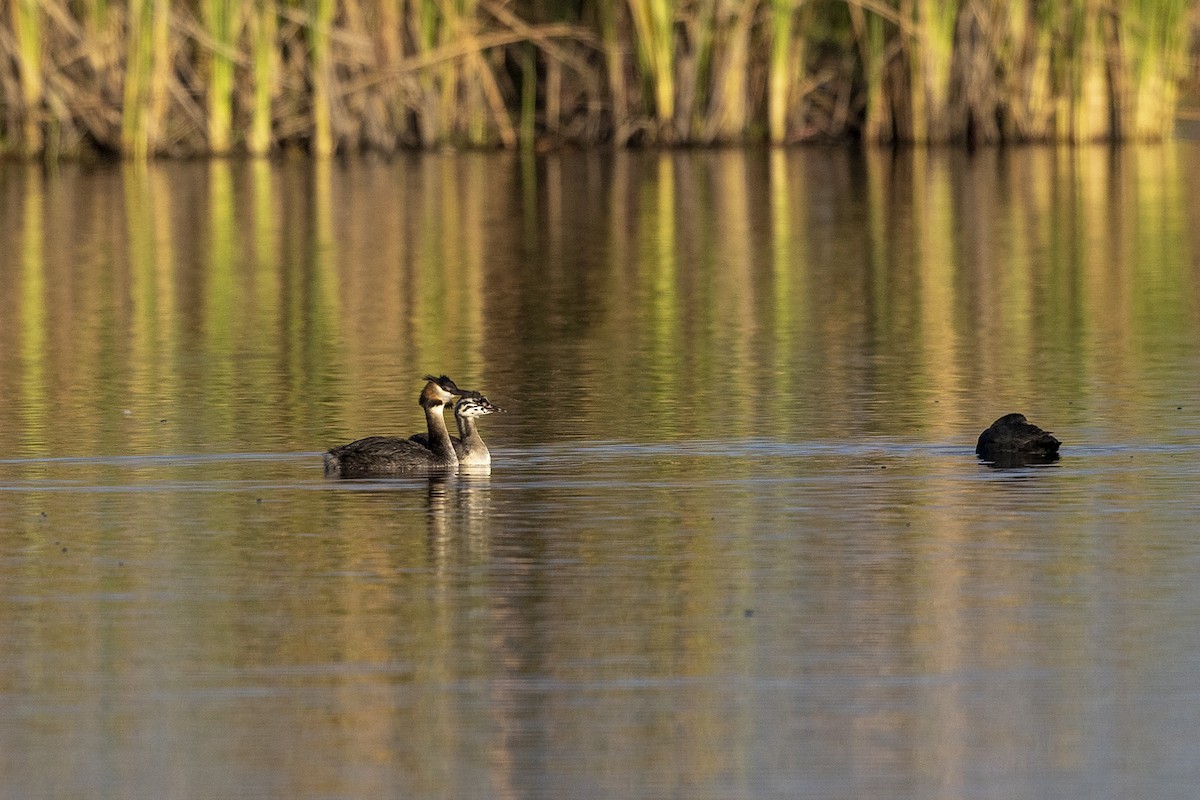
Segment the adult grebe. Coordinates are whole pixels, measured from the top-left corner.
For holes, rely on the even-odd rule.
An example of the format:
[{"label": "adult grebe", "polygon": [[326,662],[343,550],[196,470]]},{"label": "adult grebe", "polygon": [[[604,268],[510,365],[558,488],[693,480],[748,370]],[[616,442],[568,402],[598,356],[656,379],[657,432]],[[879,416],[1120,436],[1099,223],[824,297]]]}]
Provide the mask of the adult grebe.
[{"label": "adult grebe", "polygon": [[370,436],[329,450],[324,457],[325,475],[345,478],[389,476],[408,473],[447,470],[457,468],[458,460],[443,417],[443,409],[455,396],[469,394],[468,390],[461,390],[446,376],[435,377],[426,375],[427,382],[418,401],[426,415],[428,444],[423,445],[406,438],[381,436]]},{"label": "adult grebe", "polygon": [[1057,459],[1061,442],[1050,433],[1027,421],[1024,415],[1012,412],[998,419],[979,436],[975,454],[989,461],[1051,461]]},{"label": "adult grebe", "polygon": [[[504,412],[504,409],[494,405],[483,396],[475,394],[462,396],[453,408],[460,437],[450,437],[460,466],[483,466],[490,465],[490,453],[478,431],[475,420],[479,416],[495,413]],[[425,433],[414,434],[410,439],[428,447],[429,435]]]}]

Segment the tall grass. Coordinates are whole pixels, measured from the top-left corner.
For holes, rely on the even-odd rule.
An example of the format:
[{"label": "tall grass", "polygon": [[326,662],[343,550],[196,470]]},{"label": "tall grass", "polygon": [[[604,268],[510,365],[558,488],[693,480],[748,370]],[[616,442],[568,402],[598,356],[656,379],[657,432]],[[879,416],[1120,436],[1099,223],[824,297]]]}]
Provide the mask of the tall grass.
[{"label": "tall grass", "polygon": [[1157,138],[1168,134],[1172,115],[1178,101],[1180,79],[1185,75],[1188,52],[1188,15],[1195,13],[1191,3],[1181,0],[1137,0],[1125,4],[1119,27],[1120,47],[1127,55],[1119,60],[1125,100],[1121,109],[1121,128],[1137,138]]},{"label": "tall grass", "polygon": [[1027,2],[1009,3],[1005,0],[994,0],[990,17],[1003,19],[999,36],[1004,45],[1000,57],[1003,62],[1015,65],[1003,87],[1004,94],[1016,101],[1010,103],[1003,134],[1014,140],[1043,140],[1051,137],[1053,130],[1054,102],[1054,83],[1051,69],[1058,1],[1045,2],[1037,12]]},{"label": "tall grass", "polygon": [[862,126],[862,134],[865,139],[879,143],[891,140],[893,136],[891,107],[885,89],[884,76],[888,61],[888,44],[885,27],[886,21],[879,13],[866,14],[861,5],[851,2],[849,9],[852,26],[858,40],[863,77],[864,111]]},{"label": "tall grass", "polygon": [[262,156],[270,152],[272,141],[272,127],[271,102],[275,87],[278,55],[275,49],[275,43],[278,27],[275,0],[258,0],[248,17],[253,69],[253,97],[250,122],[246,142],[246,149],[251,155]]},{"label": "tall grass", "polygon": [[129,0],[126,68],[125,72],[121,139],[122,150],[137,159],[144,159],[151,150],[150,92],[154,60],[153,16],[155,11],[153,0]]},{"label": "tall grass", "polygon": [[1066,99],[1069,104],[1067,138],[1080,143],[1105,139],[1111,130],[1110,123],[1113,103],[1108,81],[1103,8],[1101,0],[1075,0],[1074,12],[1076,57],[1071,65],[1071,92]]},{"label": "tall grass", "polygon": [[89,148],[139,158],[163,154],[267,153],[300,147],[317,156],[367,149],[389,152],[406,146],[512,147],[542,143],[682,144],[766,140],[777,143],[856,136],[870,142],[1086,141],[1119,138],[1155,139],[1170,135],[1182,86],[1194,71],[1190,50],[1197,0],[843,0],[175,0],[9,0],[0,21],[0,152],[17,155],[76,153]]},{"label": "tall grass", "polygon": [[16,48],[15,56],[18,72],[17,78],[20,88],[20,106],[22,114],[19,149],[28,154],[35,154],[41,151],[43,129],[39,117],[42,110],[43,89],[42,52],[43,48],[41,10],[37,0],[11,0],[11,26]]},{"label": "tall grass", "polygon": [[312,113],[311,151],[318,157],[326,157],[333,154],[335,148],[333,127],[332,102],[332,90],[334,65],[331,58],[331,39],[334,14],[334,0],[307,0],[312,24],[308,29],[311,58],[310,78]]},{"label": "tall grass", "polygon": [[768,76],[768,94],[767,105],[769,138],[774,143],[783,143],[787,137],[789,106],[788,100],[795,73],[793,56],[796,44],[805,41],[794,31],[795,0],[771,0],[769,21],[771,46]]},{"label": "tall grass", "polygon": [[707,82],[711,87],[712,102],[704,115],[707,125],[700,126],[701,138],[728,141],[740,140],[747,132],[751,117],[749,91],[751,28],[756,9],[753,4],[726,0],[716,4],[713,21],[716,54],[711,75]]},{"label": "tall grass", "polygon": [[654,132],[657,137],[669,141],[676,139],[675,115],[676,95],[675,72],[675,58],[676,50],[673,39],[674,0],[629,0],[628,5],[642,77],[648,89]]},{"label": "tall grass", "polygon": [[909,40],[908,54],[911,71],[911,99],[909,107],[911,114],[911,141],[918,143],[946,141],[959,133],[959,120],[954,119],[959,106],[951,103],[951,84],[954,61],[955,34],[959,12],[959,4],[954,0],[915,0],[911,10],[914,34]]},{"label": "tall grass", "polygon": [[210,152],[217,155],[224,155],[231,150],[233,143],[233,113],[236,46],[235,41],[243,7],[235,0],[202,0],[201,6],[203,19],[210,46],[206,53],[208,64],[208,135]]}]

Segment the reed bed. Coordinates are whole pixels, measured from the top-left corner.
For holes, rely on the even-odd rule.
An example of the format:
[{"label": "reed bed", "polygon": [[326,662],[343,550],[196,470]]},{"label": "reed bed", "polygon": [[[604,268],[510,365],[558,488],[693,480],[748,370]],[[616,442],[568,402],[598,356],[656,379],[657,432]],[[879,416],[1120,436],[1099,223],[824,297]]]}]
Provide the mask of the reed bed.
[{"label": "reed bed", "polygon": [[514,147],[566,144],[652,145],[760,141],[779,143],[858,137],[868,142],[973,143],[1161,138],[1170,135],[1181,94],[1194,74],[1192,41],[1199,0],[808,0],[126,0],[7,0],[0,23],[0,154],[54,158],[92,151],[132,157],[238,153],[262,155],[298,148],[316,155],[413,147]]}]

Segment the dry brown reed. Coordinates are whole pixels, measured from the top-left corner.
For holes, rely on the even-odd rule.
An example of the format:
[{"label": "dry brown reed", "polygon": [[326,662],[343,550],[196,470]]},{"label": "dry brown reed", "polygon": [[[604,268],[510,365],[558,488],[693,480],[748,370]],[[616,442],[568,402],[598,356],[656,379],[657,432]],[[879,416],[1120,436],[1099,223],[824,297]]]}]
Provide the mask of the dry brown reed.
[{"label": "dry brown reed", "polygon": [[1085,141],[1116,138],[1154,139],[1169,135],[1189,65],[1189,46],[1198,0],[1016,0],[576,0],[122,0],[9,0],[0,23],[0,154],[54,157],[96,151],[141,158],[156,155],[245,153],[261,155],[299,147],[315,155],[419,146],[511,147],[561,143],[696,144],[766,140],[777,143],[856,136],[870,142]]}]

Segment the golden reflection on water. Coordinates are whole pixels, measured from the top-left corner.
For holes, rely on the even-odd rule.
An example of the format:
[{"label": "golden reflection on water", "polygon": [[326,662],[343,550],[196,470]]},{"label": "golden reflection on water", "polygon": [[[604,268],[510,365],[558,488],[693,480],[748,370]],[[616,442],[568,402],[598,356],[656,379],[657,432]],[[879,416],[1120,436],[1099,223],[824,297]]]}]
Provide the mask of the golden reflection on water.
[{"label": "golden reflection on water", "polygon": [[10,317],[18,320],[21,335],[19,343],[5,341],[5,352],[20,354],[16,365],[19,369],[20,380],[15,382],[19,387],[20,411],[19,424],[38,435],[45,429],[44,404],[40,401],[45,392],[45,367],[43,355],[46,349],[47,328],[46,291],[42,239],[44,191],[40,175],[36,175],[24,200],[23,227],[19,248],[13,248],[9,251],[17,253],[20,272],[18,281],[19,291],[10,293],[20,300],[15,314]]},{"label": "golden reflection on water", "polygon": [[[1197,305],[1188,174],[1176,151],[1187,143],[1148,148],[1027,149],[988,154],[799,152],[626,153],[548,156],[524,172],[506,155],[431,156],[384,164],[240,163],[132,165],[110,171],[70,168],[49,177],[32,168],[6,167],[7,207],[0,234],[16,257],[7,261],[8,307],[0,331],[5,382],[20,400],[4,411],[19,454],[317,447],[331,434],[412,424],[406,388],[425,371],[443,369],[518,400],[524,387],[546,382],[570,399],[586,436],[609,436],[629,419],[619,399],[634,396],[668,412],[655,419],[656,435],[752,434],[763,430],[763,396],[783,394],[798,417],[817,416],[821,432],[880,426],[951,438],[1012,403],[1035,412],[1070,397],[1115,417],[1132,401],[1121,392],[1195,334]],[[109,418],[127,409],[146,418],[188,418],[205,427],[152,438],[78,425],[66,442],[46,419]],[[873,416],[844,399],[897,404],[899,412]],[[544,435],[531,413],[508,421],[529,438]],[[757,391],[723,391],[740,380],[760,380]],[[673,413],[687,396],[702,401]]]},{"label": "golden reflection on water", "polygon": [[[1095,451],[1176,436],[1164,409],[1196,403],[1198,322],[1193,144],[1135,148],[1017,149],[979,154],[818,150],[429,155],[382,162],[234,162],[1,169],[0,261],[0,438],[7,446],[0,481],[16,488],[0,519],[13,544],[9,594],[37,607],[9,615],[22,664],[44,696],[79,704],[94,723],[76,732],[81,750],[143,744],[194,746],[179,719],[153,717],[135,689],[174,669],[167,688],[195,689],[178,655],[200,660],[221,708],[184,698],[169,713],[237,717],[237,692],[287,734],[202,754],[286,765],[295,794],[313,789],[343,762],[358,766],[332,787],[432,795],[487,784],[496,796],[523,796],[555,757],[589,752],[598,793],[620,791],[629,773],[663,776],[662,794],[685,794],[718,784],[748,795],[764,765],[755,734],[764,723],[838,732],[809,762],[851,752],[860,762],[930,776],[953,797],[979,747],[967,688],[926,689],[920,714],[897,702],[903,680],[968,674],[983,658],[998,669],[1026,667],[1014,639],[1071,666],[1088,662],[1088,609],[1069,609],[1045,629],[1019,615],[1029,597],[1121,572],[1149,581],[1170,561],[1149,542],[1120,538],[1110,551],[1088,546],[1087,532],[1153,519],[1149,506],[1057,525],[1055,511],[1083,490],[1100,506],[1118,489],[1149,500],[1164,477],[1134,470],[1088,483],[1076,472],[964,477],[974,434],[1002,412],[1021,409]],[[311,452],[361,434],[416,429],[419,375],[444,370],[511,410],[483,424],[500,465],[491,473],[381,487],[321,484],[318,457],[186,462],[180,455]],[[752,680],[796,676],[860,679],[831,693],[864,712],[854,717],[800,688],[781,705]],[[1085,766],[1089,757],[1066,724],[1048,732],[1056,759]],[[969,515],[982,501],[1043,519],[1056,536],[1037,539],[1021,517]],[[1045,691],[1067,707],[1086,706],[1088,697],[1060,676]],[[1018,705],[993,720],[1011,742],[1031,707]],[[146,614],[144,626],[122,625],[112,608]],[[980,527],[1003,556],[979,555]],[[177,461],[114,461],[128,455],[177,457]],[[619,447],[668,444],[654,456]],[[52,662],[68,651],[79,677]],[[405,779],[380,777],[396,761]],[[75,602],[66,622],[53,603]],[[734,700],[757,690],[759,706]]]}]

